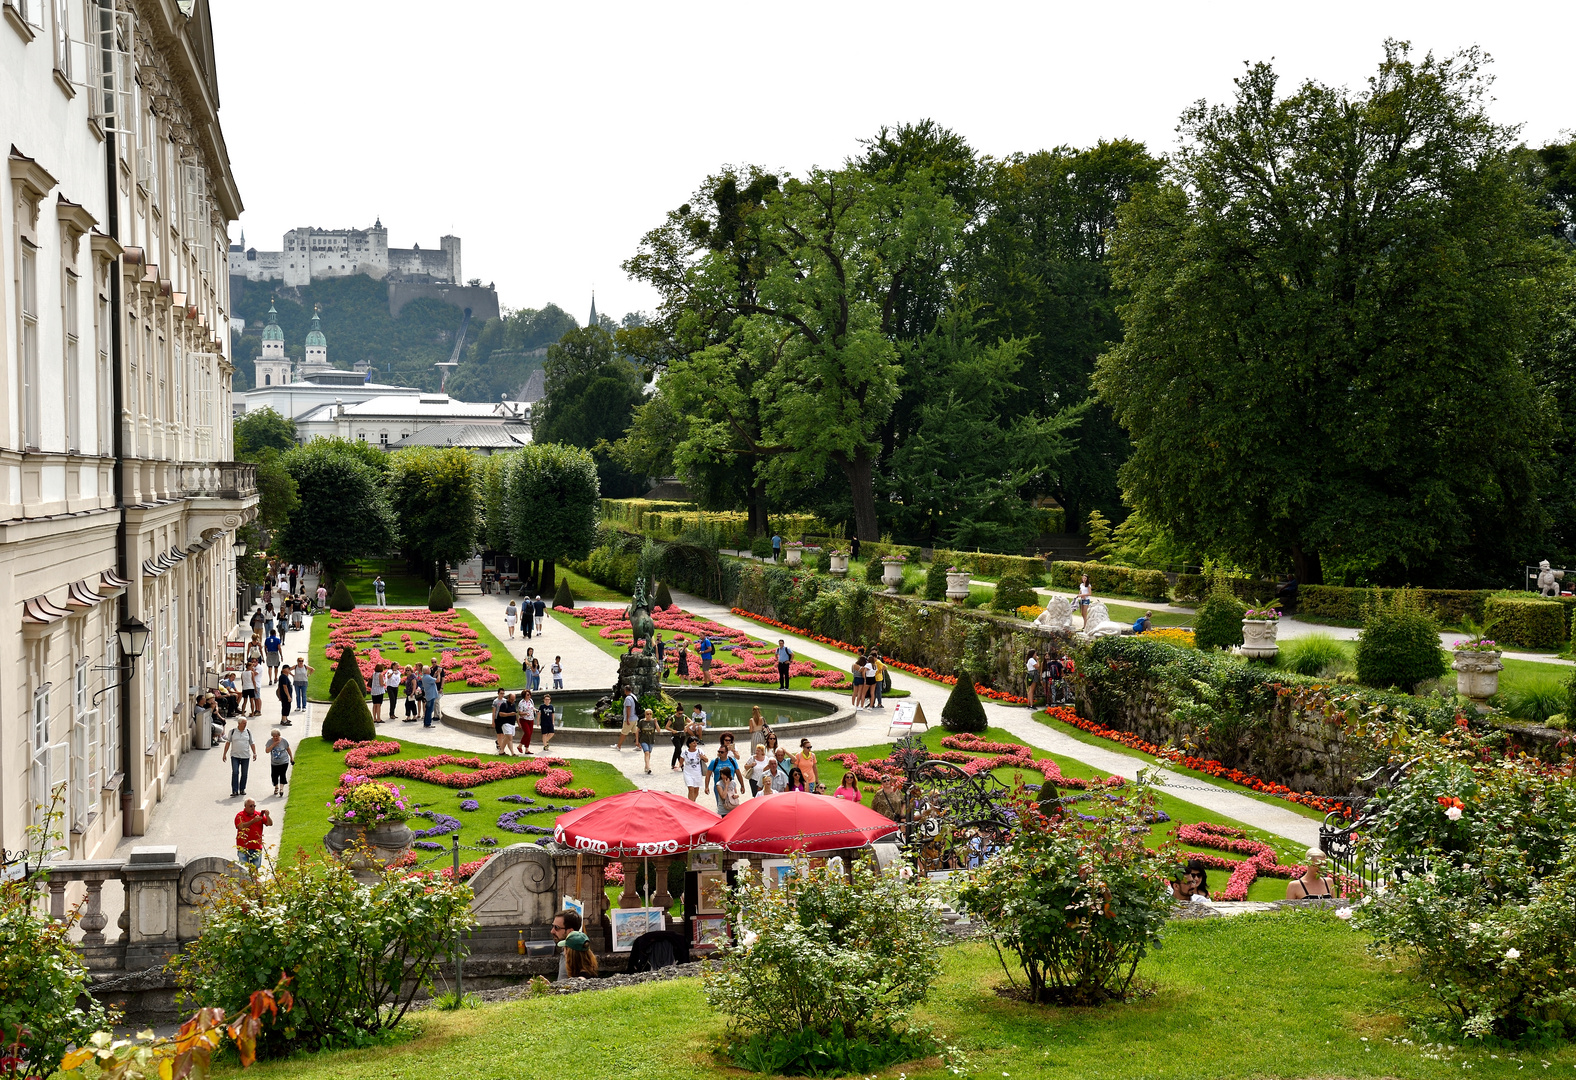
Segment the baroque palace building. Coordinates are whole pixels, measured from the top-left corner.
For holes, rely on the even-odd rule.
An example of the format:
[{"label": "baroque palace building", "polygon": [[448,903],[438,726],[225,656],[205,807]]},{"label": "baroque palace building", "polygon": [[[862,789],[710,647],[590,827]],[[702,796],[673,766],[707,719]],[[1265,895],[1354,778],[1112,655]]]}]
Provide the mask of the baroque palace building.
[{"label": "baroque palace building", "polygon": [[[8,152],[9,186],[0,205],[0,351],[0,745],[0,845],[16,852],[50,800],[60,799],[62,843],[76,859],[108,856],[123,836],[143,834],[181,755],[193,747],[192,696],[220,668],[226,637],[236,624],[235,532],[256,515],[255,471],[232,461],[227,226],[242,212],[219,122],[215,59],[207,0],[0,0],[0,148]],[[120,640],[139,641],[139,625],[148,631],[141,656],[123,657]]]}]

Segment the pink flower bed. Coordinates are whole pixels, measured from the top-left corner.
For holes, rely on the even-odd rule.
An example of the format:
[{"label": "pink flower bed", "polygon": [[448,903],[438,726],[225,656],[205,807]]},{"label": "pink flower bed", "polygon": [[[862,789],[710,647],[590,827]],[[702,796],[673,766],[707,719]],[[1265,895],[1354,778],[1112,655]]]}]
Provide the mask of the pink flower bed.
[{"label": "pink flower bed", "polygon": [[[370,678],[377,664],[403,664],[402,659],[383,656],[383,648],[410,654],[418,652],[412,634],[419,634],[435,643],[449,683],[463,682],[467,686],[484,688],[496,685],[501,677],[491,665],[494,654],[480,643],[479,634],[454,611],[434,612],[415,609],[376,609],[358,608],[348,613],[332,612],[325,656],[332,663],[337,663],[345,645],[353,648],[364,681]],[[396,633],[401,644],[384,646],[383,637]]]},{"label": "pink flower bed", "polygon": [[[1046,780],[1061,788],[1076,790],[1120,786],[1126,781],[1120,776],[1088,780],[1064,776],[1056,762],[1049,758],[1037,760],[1033,759],[1033,748],[1026,745],[991,742],[971,733],[944,736],[941,742],[946,749],[930,755],[933,759],[947,761],[958,765],[970,775],[999,768],[1017,768],[1038,773]],[[831,760],[839,762],[861,782],[878,784],[885,775],[899,775],[897,767],[889,758],[860,762],[854,752],[828,755]]]},{"label": "pink flower bed", "polygon": [[[728,679],[754,683],[775,684],[778,678],[774,644],[757,640],[748,634],[675,608],[651,612],[656,629],[668,633],[667,666],[671,673],[675,665],[676,638],[682,636],[690,646],[690,682],[700,683],[699,659],[693,648],[702,636],[709,636],[716,648],[711,669],[712,681]],[[624,645],[634,642],[633,629],[623,610],[611,607],[591,607],[578,609],[554,608],[562,615],[581,619],[584,626],[598,629],[600,638]],[[846,673],[823,668],[811,661],[796,658],[789,666],[790,677],[811,675],[814,689],[843,689],[851,686],[851,676]]]},{"label": "pink flower bed", "polygon": [[[1246,860],[1236,861],[1209,855],[1186,853],[1189,860],[1196,860],[1211,868],[1231,871],[1226,888],[1214,891],[1213,898],[1222,901],[1241,901],[1246,899],[1249,888],[1260,874],[1271,877],[1290,879],[1302,876],[1306,870],[1305,865],[1280,866],[1275,849],[1268,844],[1247,838],[1244,830],[1206,822],[1178,826],[1173,832],[1179,842],[1197,847],[1206,847],[1250,856]],[[1348,890],[1342,887],[1341,891],[1344,896]]]},{"label": "pink flower bed", "polygon": [[[563,758],[549,757],[483,762],[479,758],[444,754],[422,758],[380,762],[373,759],[400,753],[400,744],[390,741],[356,743],[339,739],[333,748],[346,751],[345,764],[351,771],[341,776],[341,783],[388,776],[462,789],[495,781],[533,775],[542,777],[535,784],[535,792],[543,797],[581,799],[594,797],[594,789],[567,787],[574,779]],[[442,772],[443,767],[457,767],[472,771],[465,772]]]}]

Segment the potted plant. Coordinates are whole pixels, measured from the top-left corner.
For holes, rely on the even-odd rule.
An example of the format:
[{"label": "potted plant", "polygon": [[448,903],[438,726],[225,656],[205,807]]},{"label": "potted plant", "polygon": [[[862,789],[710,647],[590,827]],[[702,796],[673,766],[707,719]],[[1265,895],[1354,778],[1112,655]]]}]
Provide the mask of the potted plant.
[{"label": "potted plant", "polygon": [[845,575],[848,571],[848,565],[851,552],[846,548],[834,548],[827,552],[831,563],[830,572],[834,575]]},{"label": "potted plant", "polygon": [[945,595],[948,601],[961,604],[968,598],[971,575],[969,571],[961,569],[955,566],[950,566],[945,570],[947,583]]},{"label": "potted plant", "polygon": [[903,569],[907,559],[900,551],[881,556],[883,567],[882,581],[889,593],[896,593],[903,580]]},{"label": "potted plant", "polygon": [[1248,609],[1242,618],[1243,640],[1241,651],[1243,655],[1253,658],[1273,660],[1279,651],[1276,638],[1280,611],[1274,608]]},{"label": "potted plant", "polygon": [[787,565],[792,566],[797,566],[801,565],[804,551],[804,544],[798,540],[790,540],[786,546],[786,557]]},{"label": "potted plant", "polygon": [[376,880],[386,866],[402,857],[411,846],[414,834],[406,824],[412,807],[399,786],[347,774],[333,801],[328,803],[331,828],[324,842],[352,871],[358,880],[369,883]]},{"label": "potted plant", "polygon": [[1498,692],[1499,675],[1503,668],[1501,661],[1502,652],[1495,641],[1480,637],[1453,643],[1454,660],[1452,666],[1457,673],[1457,692],[1480,705]]}]

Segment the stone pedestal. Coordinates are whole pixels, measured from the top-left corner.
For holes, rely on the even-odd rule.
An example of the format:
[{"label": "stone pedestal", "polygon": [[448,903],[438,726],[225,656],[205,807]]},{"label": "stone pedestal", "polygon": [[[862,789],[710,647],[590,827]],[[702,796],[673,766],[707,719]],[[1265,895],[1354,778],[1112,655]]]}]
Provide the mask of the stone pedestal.
[{"label": "stone pedestal", "polygon": [[660,694],[662,690],[661,674],[662,668],[655,656],[645,656],[639,653],[620,655],[618,680],[619,685],[631,687],[637,699],[648,694]]},{"label": "stone pedestal", "polygon": [[848,570],[849,556],[846,554],[832,554],[828,556],[831,564],[830,569],[830,573],[837,576],[847,575]]},{"label": "stone pedestal", "polygon": [[1457,673],[1457,693],[1481,705],[1498,692],[1499,675],[1503,668],[1501,661],[1502,653],[1497,651],[1460,650],[1455,652],[1452,667]]},{"label": "stone pedestal", "polygon": [[801,565],[803,556],[803,548],[790,547],[786,549],[786,559],[787,565],[796,567]]},{"label": "stone pedestal", "polygon": [[968,599],[971,574],[967,572],[953,573],[946,573],[947,585],[945,596],[949,602],[961,604]]},{"label": "stone pedestal", "polygon": [[125,966],[129,971],[161,966],[178,947],[177,919],[178,887],[182,872],[175,846],[150,846],[133,847],[123,876],[127,897],[126,909],[123,913],[126,947]]},{"label": "stone pedestal", "polygon": [[1277,634],[1278,620],[1243,619],[1243,644],[1241,651],[1243,655],[1256,659],[1273,660],[1278,654]]}]

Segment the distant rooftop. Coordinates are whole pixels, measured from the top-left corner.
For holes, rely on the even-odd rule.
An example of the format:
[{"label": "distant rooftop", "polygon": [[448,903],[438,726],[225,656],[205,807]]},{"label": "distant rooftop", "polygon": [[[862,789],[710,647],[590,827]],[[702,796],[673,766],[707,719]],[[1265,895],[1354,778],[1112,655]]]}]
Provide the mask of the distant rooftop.
[{"label": "distant rooftop", "polygon": [[409,436],[389,444],[390,449],[419,446],[458,447],[469,449],[514,449],[531,443],[530,435],[522,426],[493,424],[489,425],[470,424],[466,425],[440,424],[424,428]]}]

